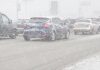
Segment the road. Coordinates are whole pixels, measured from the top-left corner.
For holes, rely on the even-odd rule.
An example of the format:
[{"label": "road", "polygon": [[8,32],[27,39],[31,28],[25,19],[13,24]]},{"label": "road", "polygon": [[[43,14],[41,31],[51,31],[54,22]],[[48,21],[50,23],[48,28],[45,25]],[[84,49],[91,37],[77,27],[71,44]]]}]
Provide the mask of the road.
[{"label": "road", "polygon": [[100,34],[96,35],[81,35],[83,36],[78,35],[76,36],[72,35],[69,40],[60,40],[51,42],[47,41],[35,40],[27,42],[28,41],[24,41],[22,37],[20,35],[17,39],[13,40],[9,39],[4,39],[0,40],[0,70],[61,70],[64,66],[72,64],[84,58],[100,51]]}]

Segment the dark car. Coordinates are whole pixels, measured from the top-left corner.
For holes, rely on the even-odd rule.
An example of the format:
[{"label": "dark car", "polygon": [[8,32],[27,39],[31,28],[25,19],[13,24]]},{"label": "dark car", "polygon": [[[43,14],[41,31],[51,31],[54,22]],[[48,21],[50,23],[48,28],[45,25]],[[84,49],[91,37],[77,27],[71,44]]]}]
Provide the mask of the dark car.
[{"label": "dark car", "polygon": [[16,38],[16,31],[17,33],[16,28],[14,28],[14,27],[11,20],[5,15],[1,13],[0,14],[0,37],[9,37],[13,39]]},{"label": "dark car", "polygon": [[47,40],[55,40],[65,38],[67,39],[69,37],[70,33],[69,27],[68,27],[66,23],[64,23],[60,20],[58,18],[54,18],[50,19],[51,18],[37,17],[33,17],[35,18],[31,18],[30,21],[30,22],[27,26],[24,31],[24,36],[23,34],[24,39],[28,41],[29,40],[32,38],[41,38]]}]

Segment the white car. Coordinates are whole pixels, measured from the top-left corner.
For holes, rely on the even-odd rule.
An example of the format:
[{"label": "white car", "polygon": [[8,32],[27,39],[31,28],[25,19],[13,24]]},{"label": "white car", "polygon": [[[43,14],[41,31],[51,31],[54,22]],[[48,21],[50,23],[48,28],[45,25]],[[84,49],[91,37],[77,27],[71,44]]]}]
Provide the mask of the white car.
[{"label": "white car", "polygon": [[74,29],[73,27],[74,33],[75,34],[82,33],[83,34],[87,33],[91,34],[95,34],[99,32],[100,26],[100,25],[95,23],[90,22],[86,22],[82,21],[84,22],[80,21],[82,22],[76,22],[74,25]]}]

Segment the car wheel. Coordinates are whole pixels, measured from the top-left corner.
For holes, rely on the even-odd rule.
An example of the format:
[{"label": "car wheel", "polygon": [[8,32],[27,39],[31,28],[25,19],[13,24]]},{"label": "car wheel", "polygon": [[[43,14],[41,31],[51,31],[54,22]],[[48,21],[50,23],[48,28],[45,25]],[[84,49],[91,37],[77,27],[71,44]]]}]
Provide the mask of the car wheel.
[{"label": "car wheel", "polygon": [[29,41],[30,41],[30,37],[28,36],[24,36],[24,40]]},{"label": "car wheel", "polygon": [[68,39],[70,35],[70,31],[69,30],[66,34],[65,32],[65,39]]},{"label": "car wheel", "polygon": [[49,40],[52,41],[56,40],[56,33],[53,31],[49,37]]}]

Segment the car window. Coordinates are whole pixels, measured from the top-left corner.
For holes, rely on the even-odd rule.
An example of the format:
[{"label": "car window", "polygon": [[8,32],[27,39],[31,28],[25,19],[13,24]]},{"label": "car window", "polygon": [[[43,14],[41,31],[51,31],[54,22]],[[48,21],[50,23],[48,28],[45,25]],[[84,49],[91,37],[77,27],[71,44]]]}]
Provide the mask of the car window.
[{"label": "car window", "polygon": [[9,24],[9,19],[4,15],[2,15],[3,23],[5,24]]},{"label": "car window", "polygon": [[35,17],[37,18],[32,18],[30,19],[30,23],[45,23],[49,21],[49,18],[39,18]]},{"label": "car window", "polygon": [[0,24],[3,22],[2,19],[1,13],[0,15]]}]

